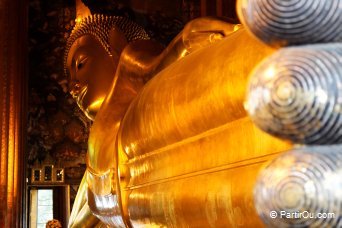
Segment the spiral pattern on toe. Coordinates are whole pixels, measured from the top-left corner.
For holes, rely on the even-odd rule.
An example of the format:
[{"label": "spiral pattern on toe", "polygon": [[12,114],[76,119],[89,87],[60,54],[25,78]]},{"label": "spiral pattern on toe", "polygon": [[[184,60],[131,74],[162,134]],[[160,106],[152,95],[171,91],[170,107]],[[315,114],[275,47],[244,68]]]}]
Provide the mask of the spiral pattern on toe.
[{"label": "spiral pattern on toe", "polygon": [[278,157],[261,172],[254,190],[254,196],[256,208],[259,215],[265,223],[272,227],[341,227],[342,221],[342,145],[337,146],[316,146],[299,149],[286,153]]},{"label": "spiral pattern on toe", "polygon": [[238,10],[239,18],[250,31],[265,43],[274,46],[286,46],[299,44],[337,42],[342,41],[342,0],[255,0],[238,0]]},{"label": "spiral pattern on toe", "polygon": [[273,135],[284,139],[288,139],[296,143],[309,144],[333,144],[342,143],[342,44],[329,44],[325,45],[316,45],[292,48],[285,48],[279,51],[259,65],[252,76],[249,86],[247,97],[246,108],[254,123],[263,130]]}]

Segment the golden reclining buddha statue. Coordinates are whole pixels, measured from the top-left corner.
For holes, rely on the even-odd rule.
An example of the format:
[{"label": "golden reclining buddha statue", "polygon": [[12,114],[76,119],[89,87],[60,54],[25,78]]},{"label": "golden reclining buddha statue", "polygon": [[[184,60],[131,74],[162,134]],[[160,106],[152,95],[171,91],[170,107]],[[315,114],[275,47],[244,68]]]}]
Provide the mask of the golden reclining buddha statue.
[{"label": "golden reclining buddha statue", "polygon": [[[322,38],[316,35],[291,33],[296,18],[288,16],[298,9],[293,5],[288,5],[288,12],[278,10],[291,19],[281,17],[281,13],[265,17],[262,4],[272,4],[267,1],[248,1],[240,0],[238,4],[239,15],[245,26],[231,24],[215,18],[200,18],[188,23],[180,34],[165,48],[149,38],[143,28],[126,18],[115,16],[92,15],[78,21],[67,43],[65,60],[70,92],[86,115],[94,121],[89,135],[87,169],[78,192],[69,222],[70,227],[112,226],[117,227],[263,227],[263,222],[272,227],[279,221],[287,225],[310,224],[305,220],[287,221],[285,217],[269,218],[270,211],[311,209],[313,198],[320,194],[317,190],[320,182],[331,176],[341,174],[341,147],[328,145],[341,143],[341,112],[335,107],[341,107],[341,99],[333,104],[328,102],[339,92],[326,82],[333,78],[336,88],[341,88],[341,44],[314,44],[310,46],[301,46],[308,43],[341,42],[341,30]],[[299,176],[311,177],[304,168],[313,172],[324,173],[316,163],[335,161],[328,174],[313,179],[310,189]],[[333,9],[339,1],[327,0],[329,7],[312,7],[307,0],[304,4],[308,16],[314,10],[328,11]],[[337,72],[323,72],[328,79],[322,79],[322,71],[315,75],[315,64],[321,65],[330,59],[327,67]],[[337,189],[334,194],[319,198],[331,202],[341,202],[341,195]],[[331,187],[321,187],[320,192],[333,192],[333,188],[342,190],[341,180],[336,180]],[[330,224],[337,224],[342,208],[331,207],[338,216],[324,221]],[[332,20],[341,19],[341,8],[333,12]],[[280,20],[285,21],[283,30],[271,27]],[[320,201],[313,210],[330,207]],[[327,27],[315,25],[322,34]],[[313,78],[313,86],[302,77]],[[282,152],[292,149],[295,143],[298,148],[288,153]],[[334,120],[338,126],[331,127],[327,125]],[[317,225],[318,220],[311,219],[312,224]],[[323,55],[327,56],[324,60],[318,58]],[[297,175],[298,180],[290,178]]]}]

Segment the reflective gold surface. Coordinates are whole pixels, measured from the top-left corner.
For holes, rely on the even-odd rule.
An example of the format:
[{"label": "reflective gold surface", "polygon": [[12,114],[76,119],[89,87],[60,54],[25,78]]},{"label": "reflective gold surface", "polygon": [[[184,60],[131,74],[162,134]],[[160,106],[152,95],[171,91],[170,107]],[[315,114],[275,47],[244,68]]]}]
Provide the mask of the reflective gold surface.
[{"label": "reflective gold surface", "polygon": [[129,184],[124,190],[128,197],[126,202],[132,225],[151,225],[181,227],[185,226],[196,227],[215,227],[222,226],[229,227],[242,225],[248,227],[260,225],[259,220],[254,210],[252,189],[258,172],[263,162],[273,158],[275,152],[284,150],[290,146],[266,135],[255,127],[248,118],[243,118],[196,136],[151,152],[144,155],[135,157],[127,162],[131,176]]},{"label": "reflective gold surface", "polygon": [[222,125],[245,116],[246,114],[243,104],[245,96],[248,75],[255,65],[274,50],[249,37],[245,30],[239,30],[227,38],[208,47],[195,52],[165,69],[148,83],[125,115],[121,137],[125,152],[130,158],[182,140]]},{"label": "reflective gold surface", "polygon": [[291,145],[267,135],[256,128],[246,114],[243,105],[248,74],[261,59],[274,51],[249,37],[245,30],[239,30],[225,39],[191,54],[162,71],[147,84],[126,113],[119,136],[119,153],[127,154],[128,160],[120,160],[120,170],[125,169],[129,170],[129,176],[120,175],[123,205],[133,226],[207,227],[262,226],[253,206],[253,186],[258,172],[263,162],[273,158],[273,154],[289,149]]},{"label": "reflective gold surface", "polygon": [[[188,27],[187,32],[182,33],[172,41],[170,45],[161,53],[161,47],[152,41],[146,40],[136,41],[127,45],[120,55],[120,59],[111,88],[96,117],[89,138],[89,159],[90,165],[96,172],[101,173],[105,172],[114,167],[113,153],[116,134],[122,118],[131,102],[143,87],[148,80],[160,71],[176,61],[191,53],[191,48],[186,45],[192,42],[194,36],[188,34],[197,33],[202,34],[198,29],[193,31]],[[236,27],[225,22],[220,22],[216,26],[221,28],[220,35],[227,36],[234,31]],[[107,83],[101,87],[98,86],[96,94],[90,96],[92,100],[97,100],[100,96],[99,94],[106,90]],[[90,77],[98,72],[104,75],[107,78],[114,76],[108,73],[102,73],[95,68],[85,70]],[[207,33],[207,39],[217,32],[210,33],[210,28],[215,26],[209,26],[208,28],[204,27]],[[198,20],[195,25],[198,26],[202,21]],[[99,81],[94,87],[98,85],[102,85]],[[205,43],[204,35],[201,40]],[[210,19],[214,23],[218,20]],[[209,19],[204,19],[207,24]],[[79,50],[76,44],[75,50]],[[70,52],[72,57],[73,48]],[[201,25],[205,25],[204,21]],[[224,23],[226,27],[222,26]],[[196,49],[195,46],[192,50]]]},{"label": "reflective gold surface", "polygon": [[75,98],[78,105],[90,119],[94,118],[96,113],[100,107],[110,87],[116,69],[116,65],[113,60],[102,47],[100,43],[93,37],[89,35],[85,35],[77,40],[71,47],[70,56],[67,61],[70,76],[69,81],[70,93]]},{"label": "reflective gold surface", "polygon": [[[247,116],[243,105],[248,75],[253,68],[266,56],[275,51],[251,38],[244,29],[237,30],[239,26],[207,18],[197,20],[189,24],[164,51],[152,41],[146,40],[132,42],[123,49],[117,64],[115,76],[107,95],[96,115],[89,137],[88,166],[88,203],[90,210],[106,223],[117,226],[172,227],[211,227],[262,226],[253,206],[252,191],[258,171],[264,162],[272,158],[278,153],[291,147],[291,145],[267,135],[256,128]],[[87,220],[89,210],[83,207],[76,217]],[[100,68],[93,68],[91,64],[85,73],[89,77]],[[76,43],[69,53],[76,53],[79,47]],[[124,219],[124,224],[115,223],[121,215]],[[109,85],[105,84],[94,90],[100,91]],[[100,96],[95,95],[88,98],[96,101]],[[105,78],[110,78],[112,74],[107,74]],[[76,93],[75,98],[81,98]]]},{"label": "reflective gold surface", "polygon": [[[71,214],[69,218],[69,222],[68,226],[75,226],[76,228],[76,224],[75,221],[80,212],[84,208],[87,203],[86,191],[87,189],[87,182],[86,175],[84,175],[81,182],[75,199],[74,202]],[[90,211],[86,214],[90,214],[87,218],[88,219],[93,215],[91,215]],[[84,223],[82,222],[84,221],[77,222],[81,224]],[[85,207],[88,208],[90,207]]]},{"label": "reflective gold surface", "polygon": [[[82,208],[77,214],[76,218],[70,222],[68,226],[71,227],[79,228],[82,227],[94,227],[99,221],[92,213],[89,208],[88,204],[84,204]],[[70,221],[72,220],[68,220]]]}]

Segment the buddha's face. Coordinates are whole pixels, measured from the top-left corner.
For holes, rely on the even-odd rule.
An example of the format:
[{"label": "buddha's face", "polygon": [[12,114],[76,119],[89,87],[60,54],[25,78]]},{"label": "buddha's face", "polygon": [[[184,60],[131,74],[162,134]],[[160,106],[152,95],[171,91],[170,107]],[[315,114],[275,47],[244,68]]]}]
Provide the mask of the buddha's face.
[{"label": "buddha's face", "polygon": [[83,111],[87,117],[93,120],[96,114],[110,89],[115,73],[119,57],[119,53],[115,56],[110,56],[97,39],[90,35],[84,35],[76,40],[73,44],[69,52],[67,62],[67,67],[69,71],[70,78],[69,79],[69,88],[71,95],[75,98],[78,105]]}]

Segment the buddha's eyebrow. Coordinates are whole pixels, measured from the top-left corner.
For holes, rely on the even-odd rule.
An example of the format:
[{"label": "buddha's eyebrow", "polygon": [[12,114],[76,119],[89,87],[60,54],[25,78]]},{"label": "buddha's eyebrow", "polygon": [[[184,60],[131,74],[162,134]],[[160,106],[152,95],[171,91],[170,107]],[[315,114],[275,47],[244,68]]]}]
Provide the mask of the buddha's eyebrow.
[{"label": "buddha's eyebrow", "polygon": [[90,52],[89,51],[87,47],[88,46],[90,45],[85,44],[83,45],[81,45],[78,47],[77,48],[73,54],[72,58],[74,59],[72,60],[77,60],[75,59],[79,57],[77,56],[84,55],[89,55]]}]

